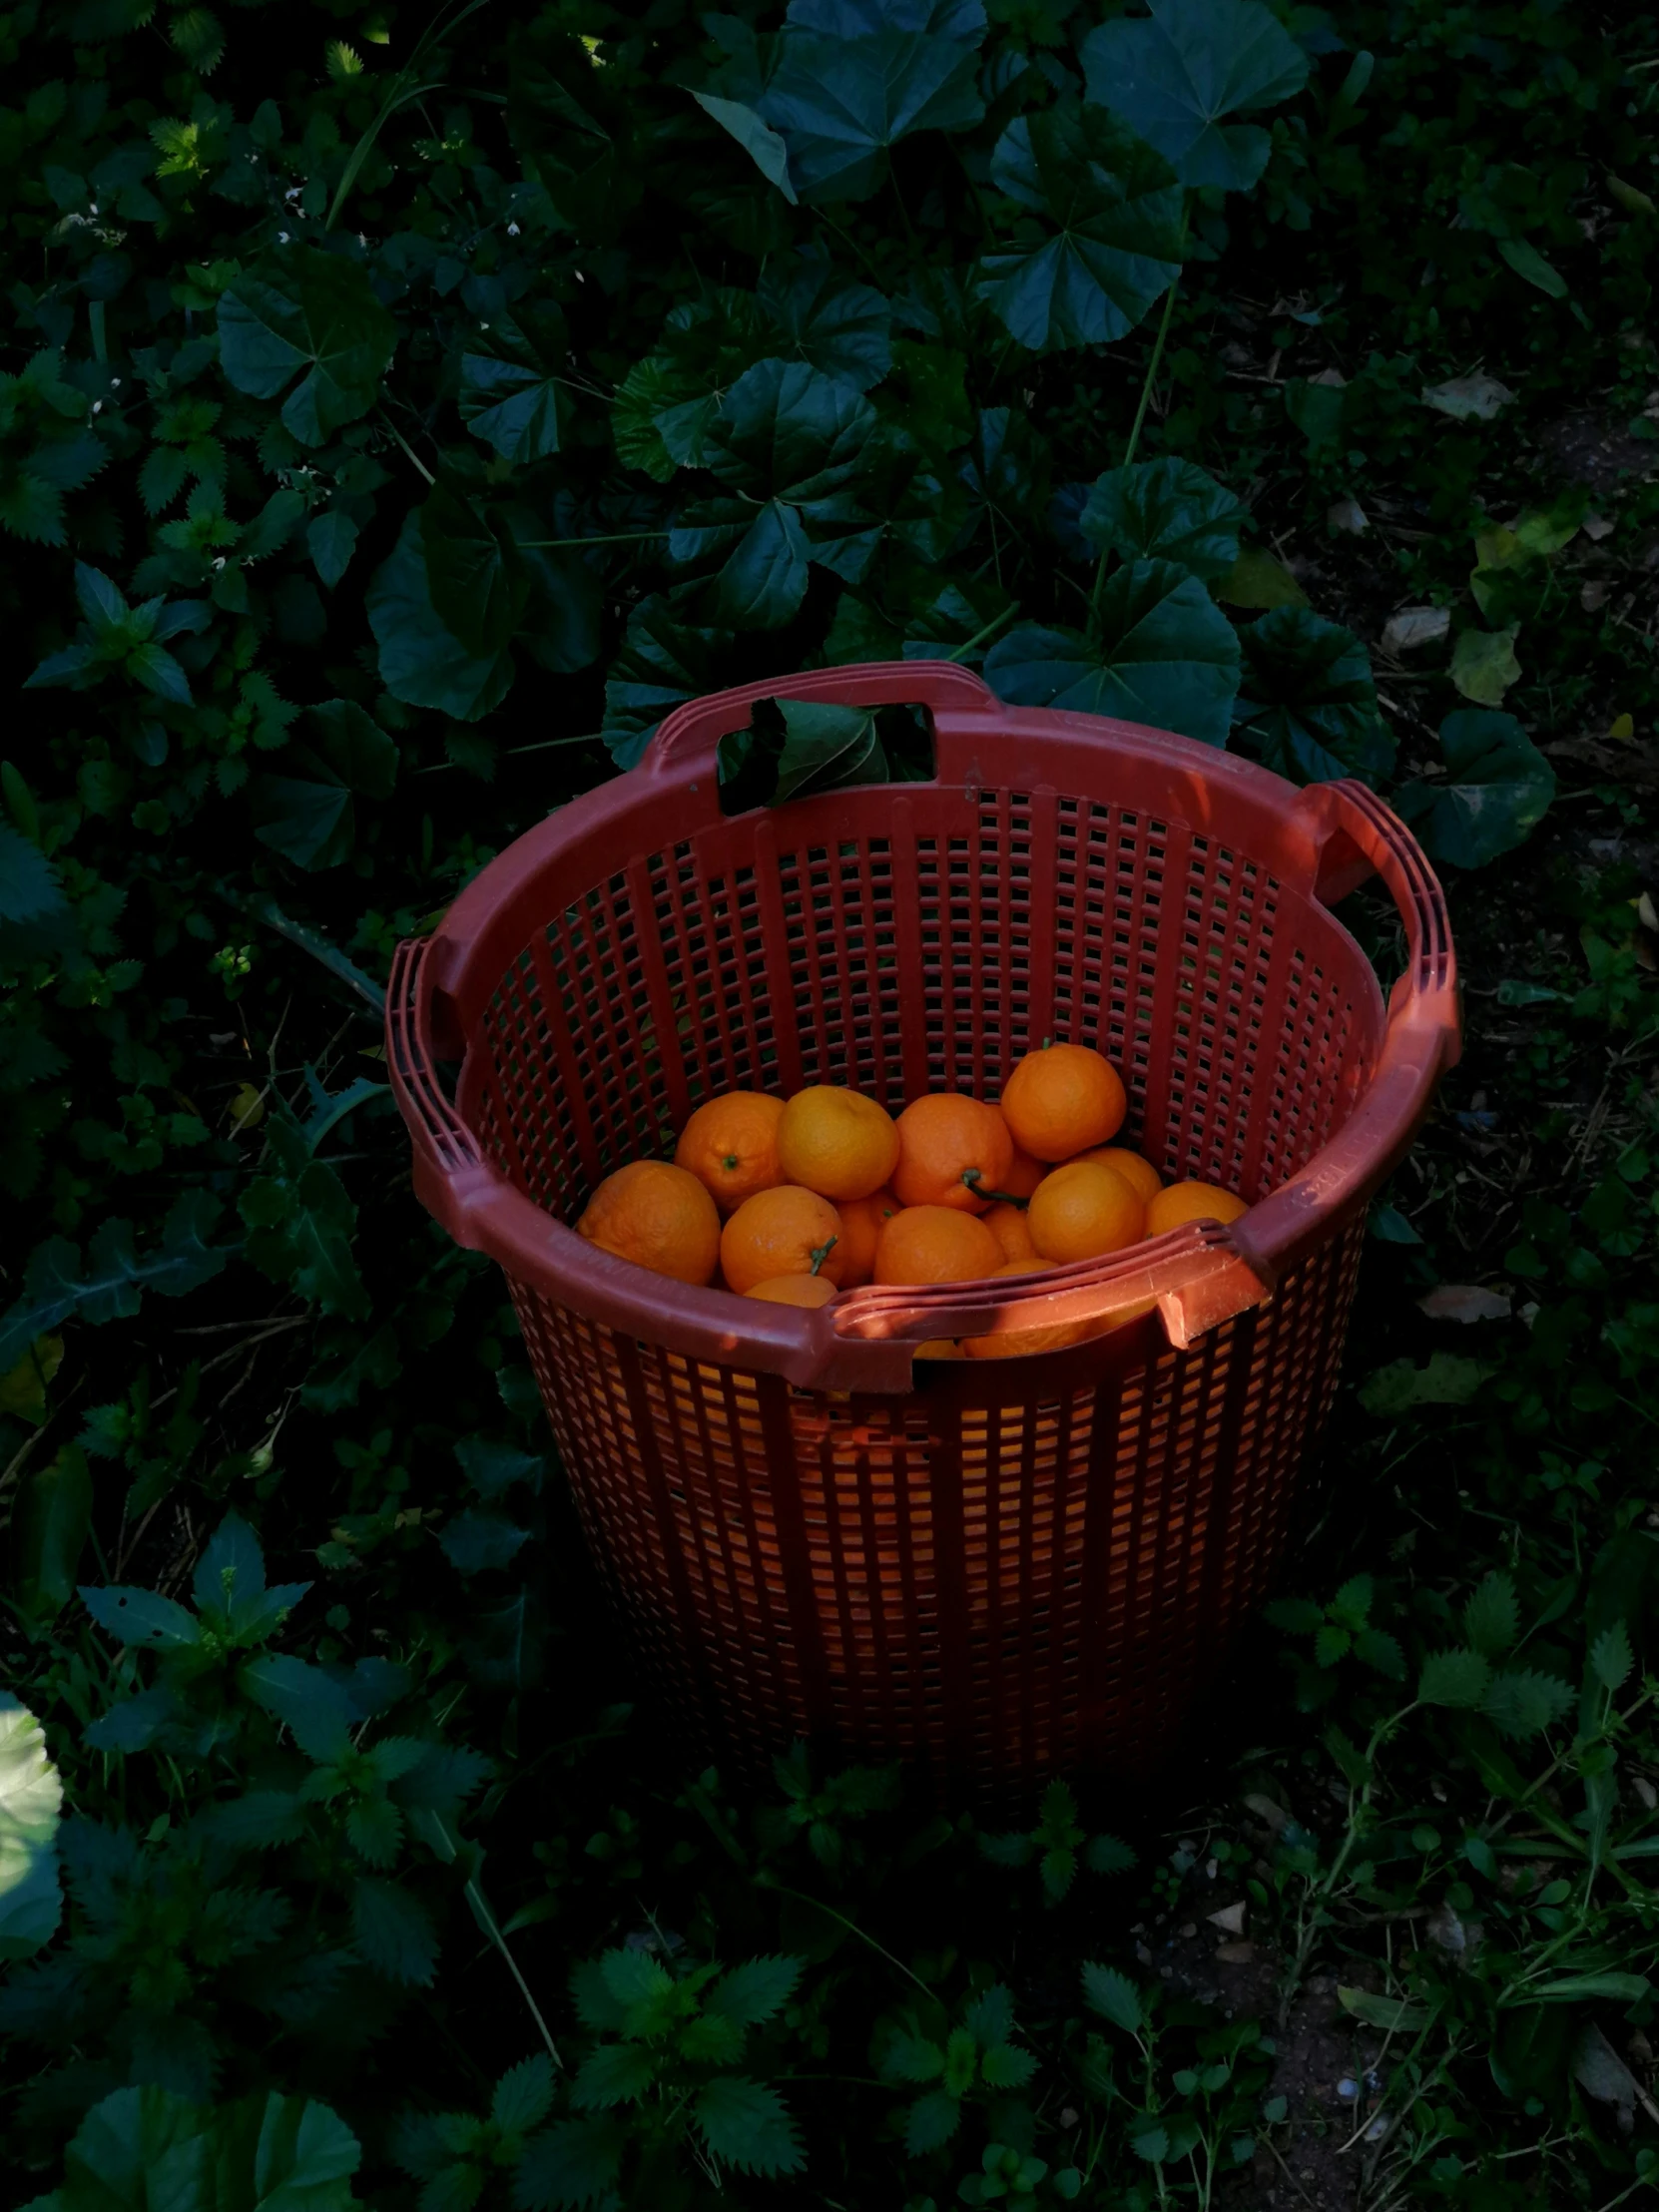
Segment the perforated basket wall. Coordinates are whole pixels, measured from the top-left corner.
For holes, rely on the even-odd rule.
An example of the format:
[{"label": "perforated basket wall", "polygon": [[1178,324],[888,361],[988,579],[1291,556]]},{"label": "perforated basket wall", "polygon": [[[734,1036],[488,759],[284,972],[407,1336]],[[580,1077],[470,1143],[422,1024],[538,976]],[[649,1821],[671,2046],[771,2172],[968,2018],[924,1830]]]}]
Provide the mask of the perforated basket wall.
[{"label": "perforated basket wall", "polygon": [[[1291,1268],[1271,1301],[1177,1352],[1154,1317],[1072,1351],[1017,1362],[919,1365],[909,1396],[847,1396],[681,1356],[515,1282],[515,1304],[595,1558],[657,1683],[701,1744],[756,1763],[806,1733],[866,1757],[919,1759],[992,1795],[1072,1765],[1140,1769],[1165,1750],[1276,1565],[1306,1448],[1330,1405],[1357,1269],[1360,1228],[1352,1219]],[[1364,1093],[1383,1030],[1382,1000],[1367,960],[1333,915],[1251,852],[1175,814],[1113,803],[1113,752],[1102,743],[1086,790],[905,787],[857,791],[702,827],[590,875],[579,839],[561,859],[558,897],[507,966],[470,1042],[458,1104],[486,1156],[541,1207],[571,1222],[597,1179],[629,1159],[666,1152],[693,1106],[719,1089],[846,1081],[897,1108],[921,1090],[956,1087],[992,1097],[1018,1056],[1050,1035],[1099,1046],[1123,1072],[1131,1101],[1126,1136],[1172,1177],[1199,1176],[1258,1200],[1312,1160]]]}]

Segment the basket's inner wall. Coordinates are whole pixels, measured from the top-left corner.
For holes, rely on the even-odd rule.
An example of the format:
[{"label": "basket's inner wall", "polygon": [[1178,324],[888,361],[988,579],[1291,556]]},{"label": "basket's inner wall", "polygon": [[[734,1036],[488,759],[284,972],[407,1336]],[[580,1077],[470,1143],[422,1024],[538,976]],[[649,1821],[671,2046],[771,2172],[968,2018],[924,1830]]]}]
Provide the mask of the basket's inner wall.
[{"label": "basket's inner wall", "polygon": [[[695,1742],[755,1765],[799,1734],[828,1734],[858,1756],[924,1758],[994,1797],[1071,1764],[1147,1765],[1168,1745],[1245,1610],[1263,1596],[1287,1526],[1297,1466],[1334,1386],[1362,1231],[1356,1223],[1285,1278],[1272,1302],[1176,1353],[1148,1326],[1144,1365],[1103,1364],[1089,1345],[1036,1360],[941,1368],[908,1397],[836,1399],[734,1367],[699,1365],[514,1285],[526,1341],[592,1547],[645,1660]],[[461,1106],[494,1159],[542,1206],[570,1220],[600,1176],[633,1157],[666,1155],[690,1108],[716,1090],[844,1080],[896,1107],[929,1087],[995,1092],[1015,1059],[1048,1036],[1100,1045],[1125,1076],[1131,1137],[1171,1176],[1196,1174],[1257,1197],[1303,1166],[1353,1108],[1380,1042],[1381,994],[1349,934],[1257,860],[1177,822],[1084,800],[914,786],[837,794],[783,813],[722,820],[596,883],[575,882],[503,979],[462,1079]]]},{"label": "basket's inner wall", "polygon": [[1130,1096],[1124,1141],[1142,1146],[1168,1178],[1196,1176],[1257,1199],[1297,1172],[1340,1126],[1366,1082],[1379,1042],[1381,1003],[1365,956],[1331,916],[1248,856],[1179,823],[1080,799],[914,786],[836,795],[793,810],[720,823],[571,896],[504,975],[467,1069],[461,1100],[487,1152],[538,1204],[571,1221],[598,1179],[632,1158],[671,1156],[676,1132],[701,1099],[733,1087],[789,1092],[809,1082],[850,1083],[896,1110],[922,1090],[959,1087],[992,1098],[1021,1054],[1049,1037],[1099,1046],[1121,1072]]}]

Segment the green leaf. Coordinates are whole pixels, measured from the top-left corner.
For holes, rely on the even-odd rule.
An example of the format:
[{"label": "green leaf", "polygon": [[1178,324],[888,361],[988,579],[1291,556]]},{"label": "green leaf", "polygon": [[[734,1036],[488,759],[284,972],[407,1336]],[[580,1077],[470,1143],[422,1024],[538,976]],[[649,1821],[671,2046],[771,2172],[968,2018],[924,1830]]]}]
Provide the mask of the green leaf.
[{"label": "green leaf", "polygon": [[1457,691],[1480,706],[1496,708],[1509,688],[1516,682],[1522,672],[1513,646],[1520,626],[1515,624],[1494,632],[1467,629],[1456,637],[1450,663],[1450,676]]},{"label": "green leaf", "polygon": [[1271,1601],[1263,1610],[1264,1618],[1272,1625],[1290,1634],[1314,1634],[1325,1622],[1324,1608],[1309,1599],[1290,1598]]},{"label": "green leaf", "polygon": [[[983,12],[945,5],[924,11],[906,8],[872,14],[855,30],[819,31],[793,7],[771,79],[754,104],[763,121],[785,139],[795,190],[808,203],[867,199],[886,181],[889,147],[920,130],[968,130],[980,122],[985,109],[977,88],[976,47],[984,32]],[[930,27],[930,19],[953,19],[966,35]]]},{"label": "green leaf", "polygon": [[268,1159],[276,1172],[258,1179],[243,1195],[239,1208],[249,1231],[245,1252],[252,1263],[276,1282],[288,1284],[326,1313],[362,1318],[369,1310],[368,1294],[357,1272],[351,1246],[357,1212],[332,1168],[311,1156],[302,1133],[285,1115],[276,1115],[268,1124]]},{"label": "green leaf", "polygon": [[552,2106],[554,2088],[551,2061],[545,2053],[536,2053],[509,2070],[497,2082],[491,2102],[491,2120],[505,2134],[525,2134],[545,2119]]},{"label": "green leaf", "polygon": [[345,2205],[353,2200],[348,2181],[360,2163],[360,2148],[354,2135],[332,2110],[321,2103],[272,2093],[266,2098],[254,2154],[253,2197],[258,2212],[321,2212],[324,2206]]},{"label": "green leaf", "polygon": [[266,775],[256,780],[249,795],[256,837],[300,867],[312,871],[334,866],[349,858],[356,841],[355,817],[351,793],[341,784]]},{"label": "green leaf", "polygon": [[1138,2034],[1144,2018],[1141,1996],[1137,1986],[1118,1970],[1093,1963],[1085,1963],[1082,1969],[1082,1982],[1084,1998],[1090,2008],[1127,2033]]},{"label": "green leaf", "polygon": [[890,2082],[923,2083],[938,2079],[944,2070],[944,2055],[938,2044],[920,2034],[904,2031],[892,2036],[882,2049],[879,2068],[882,2079]]},{"label": "green leaf", "polygon": [[161,1594],[134,1587],[112,1586],[108,1587],[82,1587],[79,1594],[96,1623],[121,1643],[151,1649],[183,1649],[200,1643],[202,1629],[196,1617],[173,1600]]},{"label": "green leaf", "polygon": [[1485,1364],[1443,1353],[1434,1353],[1422,1369],[1406,1358],[1374,1372],[1359,1390],[1360,1401],[1368,1411],[1381,1416],[1390,1416],[1426,1403],[1467,1403],[1492,1370]]},{"label": "green leaf", "polygon": [[1307,606],[1307,596],[1293,574],[1266,548],[1256,546],[1243,548],[1234,564],[1215,586],[1217,597],[1226,604],[1248,611]]},{"label": "green leaf", "polygon": [[440,1530],[439,1541],[445,1555],[458,1572],[466,1576],[503,1569],[529,1538],[529,1531],[501,1515],[465,1510],[455,1516]]},{"label": "green leaf", "polygon": [[1394,798],[1395,809],[1413,826],[1432,859],[1462,867],[1480,867],[1523,842],[1550,807],[1557,789],[1554,769],[1510,715],[1486,710],[1459,710],[1444,718],[1439,737],[1450,779],[1407,784]]},{"label": "green leaf", "polygon": [[998,695],[1014,704],[1059,707],[1169,729],[1218,747],[1225,744],[1240,665],[1238,636],[1197,580],[1169,562],[1149,561],[1120,568],[1108,578],[1100,598],[1100,640],[1093,645],[1075,631],[1023,628],[998,641],[986,656],[983,674]]},{"label": "green leaf", "polygon": [[1607,1971],[1570,1975],[1546,1982],[1514,1985],[1516,1995],[1530,2000],[1549,2002],[1578,2002],[1604,1999],[1626,2004],[1637,2003],[1648,1995],[1652,1983],[1644,1976],[1633,1972]]},{"label": "green leaf", "polygon": [[778,805],[794,797],[862,782],[883,781],[888,768],[876,730],[873,711],[782,699],[776,702],[787,728],[775,799]]},{"label": "green leaf", "polygon": [[371,579],[366,596],[367,615],[377,644],[379,674],[390,696],[406,705],[431,709],[462,722],[477,722],[501,703],[514,682],[514,662],[507,648],[472,653],[437,617],[429,583],[419,510],[406,515],[396,546]]},{"label": "green leaf", "polygon": [[606,684],[605,741],[619,767],[630,768],[638,764],[662,717],[687,700],[720,689],[733,680],[727,672],[733,640],[731,631],[696,626],[683,620],[667,598],[655,594],[640,602],[630,613],[625,642],[612,663]]},{"label": "green leaf", "polygon": [[356,2138],[329,2108],[314,2101],[273,2093],[219,2106],[200,2105],[161,2087],[121,2088],[92,2108],[66,2152],[60,2212],[343,2212],[357,2201],[349,2182],[361,2159]]},{"label": "green leaf", "polygon": [[1574,1701],[1574,1692],[1567,1682],[1531,1669],[1507,1669],[1495,1675],[1486,1694],[1483,1708],[1503,1736],[1519,1741],[1543,1733],[1566,1715]]},{"label": "green leaf", "polygon": [[528,2145],[513,2181],[513,2203],[524,2212],[551,2212],[551,2208],[585,2208],[607,2198],[618,2180],[627,2135],[619,2123],[604,2117],[560,2121]]},{"label": "green leaf", "polygon": [[1078,518],[1078,527],[1097,549],[1114,553],[1124,560],[1172,560],[1206,582],[1228,574],[1238,558],[1239,534],[1246,513],[1232,493],[1191,462],[1169,456],[1108,471],[1095,480]]},{"label": "green leaf", "polygon": [[285,1726],[302,1752],[316,1764],[331,1764],[343,1758],[351,1749],[351,1729],[358,1717],[343,1686],[319,1668],[288,1655],[267,1655],[247,1662],[239,1671],[238,1682],[243,1691]]},{"label": "green leaf", "polygon": [[56,1841],[63,1793],[58,1773],[48,1756],[41,1724],[10,1692],[0,1691],[0,1959],[23,1959],[42,1947],[56,1932],[63,1913]]},{"label": "green leaf", "polygon": [[785,1955],[772,1955],[751,1959],[730,1970],[705,1993],[704,2009],[745,2026],[759,2025],[774,2018],[792,1996],[806,1964],[802,1958]]},{"label": "green leaf", "polygon": [[1477,1707],[1486,1694],[1491,1675],[1490,1664],[1481,1654],[1467,1649],[1453,1649],[1428,1656],[1419,1674],[1417,1701],[1422,1704],[1462,1709]]},{"label": "green leaf", "polygon": [[468,654],[487,660],[504,652],[516,629],[529,592],[529,581],[511,538],[496,532],[486,514],[440,481],[418,512],[420,541],[433,613]]},{"label": "green leaf", "polygon": [[1501,238],[1496,241],[1499,254],[1512,270],[1525,280],[1552,298],[1566,297],[1569,288],[1565,280],[1543,255],[1524,238]]},{"label": "green leaf", "polygon": [[357,523],[338,508],[331,507],[309,521],[306,532],[307,546],[318,577],[325,587],[331,589],[344,575],[356,546],[359,533]]},{"label": "green leaf", "polygon": [[784,139],[764,122],[754,108],[709,93],[693,90],[693,96],[708,115],[748,152],[766,180],[777,187],[791,206],[798,204],[798,197],[789,175],[788,148]]},{"label": "green leaf", "polygon": [[991,181],[1022,212],[1010,250],[984,255],[976,288],[1017,340],[1036,352],[1113,342],[1141,322],[1180,272],[1182,194],[1167,163],[1103,111],[1066,99],[1034,116],[1017,118],[1005,131],[992,156]]},{"label": "green leaf", "polygon": [[1241,694],[1232,712],[1267,767],[1301,784],[1358,776],[1375,786],[1393,766],[1395,745],[1379,717],[1369,655],[1351,631],[1297,607],[1285,606],[1265,615],[1242,632]]},{"label": "green leaf", "polygon": [[1508,1574],[1493,1569],[1485,1575],[1465,1604],[1463,1618],[1465,1636],[1472,1647],[1488,1658],[1495,1659],[1513,1647],[1519,1632],[1519,1612],[1513,1580]]},{"label": "green leaf", "polygon": [[797,359],[862,393],[881,381],[892,367],[891,308],[882,294],[866,284],[848,281],[826,254],[805,249],[796,256],[775,258],[760,276],[755,304],[783,341],[767,349],[785,358]]},{"label": "green leaf", "polygon": [[17,1548],[16,1590],[26,1616],[38,1626],[55,1619],[74,1593],[75,1580],[91,1524],[94,1491],[85,1451],[69,1444],[49,1463],[36,1469],[26,1478],[16,1512]]},{"label": "green leaf", "polygon": [[280,412],[283,425],[303,445],[317,445],[373,407],[396,345],[397,324],[375,297],[364,268],[339,256],[295,245],[275,265],[281,288],[245,274],[222,295],[219,308],[220,356],[226,376],[237,389],[258,398],[272,399],[299,375]]},{"label": "green leaf", "polygon": [[1352,2016],[1385,2032],[1412,2033],[1427,2023],[1430,2014],[1424,2007],[1401,1997],[1391,1997],[1351,1986],[1339,1984],[1337,1993],[1343,2006]]},{"label": "green leaf", "polygon": [[1139,2157],[1152,2164],[1161,2164],[1169,2158],[1171,2151],[1170,2137],[1165,2127],[1154,2122],[1133,2127],[1130,2137],[1131,2147]]},{"label": "green leaf", "polygon": [[1590,1648],[1589,1659],[1591,1670],[1603,1687],[1611,1693],[1616,1693],[1630,1676],[1635,1663],[1628,1633],[1622,1622],[1616,1622],[1599,1636]]},{"label": "green leaf", "polygon": [[1390,1679],[1403,1680],[1406,1670],[1404,1654],[1397,1640],[1390,1634],[1368,1626],[1355,1636],[1355,1651],[1361,1660]]},{"label": "green leaf", "polygon": [[559,379],[534,366],[470,352],[462,356],[458,403],[461,419],[474,434],[513,465],[529,465],[560,450]]},{"label": "green leaf", "polygon": [[938,2149],[952,2138],[961,2123],[961,2101],[943,2088],[926,2092],[911,2104],[905,2116],[904,2147],[909,2156],[917,2156]]},{"label": "green leaf", "polygon": [[573,2105],[582,2110],[602,2109],[639,2101],[649,2094],[655,2082],[660,2061],[658,2054],[642,2042],[603,2043],[590,2053],[578,2072],[571,2091]]},{"label": "green leaf", "polygon": [[1092,1873],[1114,1875],[1130,1871],[1137,1863],[1137,1855],[1133,1848],[1110,1834],[1102,1833],[1092,1838],[1086,1847],[1085,1864]]},{"label": "green leaf", "polygon": [[1226,123],[1223,118],[1280,103],[1299,93],[1309,76],[1309,57],[1259,0],[1152,0],[1152,20],[1118,20],[1098,26],[1081,43],[1088,99],[1108,107],[1173,165],[1184,186],[1248,192],[1267,166],[1269,134],[1260,127]]},{"label": "green leaf", "polygon": [[67,904],[56,872],[38,845],[5,824],[0,822],[0,921],[11,922],[36,920],[64,911]]},{"label": "green leaf", "polygon": [[377,1877],[359,1876],[353,1888],[351,1914],[355,1942],[366,1961],[385,1977],[397,1983],[427,1986],[432,1980],[438,1952],[437,1936],[423,1905],[403,1886]]},{"label": "green leaf", "polygon": [[711,2153],[740,2171],[771,2176],[801,2171],[805,2163],[792,2116],[777,2090],[740,2076],[719,2076],[705,2085],[694,2101],[695,2120]]}]

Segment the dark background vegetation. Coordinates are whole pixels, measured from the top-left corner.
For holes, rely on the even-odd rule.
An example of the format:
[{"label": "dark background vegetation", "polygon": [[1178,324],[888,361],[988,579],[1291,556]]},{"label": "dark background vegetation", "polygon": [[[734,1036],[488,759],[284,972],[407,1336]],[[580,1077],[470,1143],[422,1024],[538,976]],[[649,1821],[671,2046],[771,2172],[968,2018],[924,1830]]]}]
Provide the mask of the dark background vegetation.
[{"label": "dark background vegetation", "polygon": [[[1092,40],[1125,11],[1054,0],[810,0],[701,20],[690,7],[65,4],[0,10],[0,173],[9,257],[0,428],[7,717],[0,833],[3,1668],[63,1779],[61,1927],[51,1864],[0,1913],[7,2193],[80,2206],[590,2205],[1614,2205],[1651,2189],[1658,1768],[1646,1664],[1656,1499],[1654,659],[1658,22],[1626,7],[1419,0],[1274,9],[1301,55],[1239,139],[1147,152]],[[667,706],[733,680],[911,650],[982,664],[1007,696],[1112,705],[1149,688],[1163,718],[1307,776],[1357,770],[1399,797],[1445,865],[1468,1000],[1468,1055],[1375,1222],[1345,1384],[1286,1592],[1152,1793],[1055,1793],[994,1838],[886,1778],[795,1758],[759,1800],[685,1768],[601,1615],[498,1276],[446,1244],[412,1199],[374,1011],[391,949],[546,811],[634,761]],[[1134,447],[1212,532],[1172,565],[1088,489]],[[52,1826],[20,1719],[0,1713],[0,1854]],[[1256,18],[1216,0],[1159,8],[1173,39],[1232,55]],[[1117,290],[1044,286],[1060,236],[1108,243]],[[790,774],[870,772],[858,731]],[[1450,633],[1411,648],[1390,619],[1437,607]],[[1356,925],[1386,968],[1392,933],[1362,893]],[[1187,262],[1159,352],[1167,266]]]}]

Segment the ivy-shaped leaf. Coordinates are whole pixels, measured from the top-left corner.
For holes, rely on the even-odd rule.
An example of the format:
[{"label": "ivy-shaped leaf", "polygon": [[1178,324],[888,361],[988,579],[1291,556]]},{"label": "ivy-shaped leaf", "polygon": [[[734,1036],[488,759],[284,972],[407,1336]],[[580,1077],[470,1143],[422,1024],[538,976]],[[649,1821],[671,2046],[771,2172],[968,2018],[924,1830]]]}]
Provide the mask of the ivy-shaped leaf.
[{"label": "ivy-shaped leaf", "polygon": [[1002,134],[991,161],[991,181],[1025,216],[1017,226],[1011,250],[984,255],[977,288],[1015,338],[1035,352],[1113,342],[1139,323],[1177,276],[1181,255],[1181,192],[1167,163],[1103,110],[1064,100],[1032,117],[1020,117]]},{"label": "ivy-shaped leaf", "polygon": [[1233,712],[1249,746],[1269,768],[1302,784],[1356,776],[1375,785],[1388,773],[1395,755],[1394,742],[1379,716],[1369,656],[1355,634],[1300,607],[1288,606],[1275,609],[1244,629],[1241,692]]},{"label": "ivy-shaped leaf", "polygon": [[1443,720],[1439,735],[1448,778],[1432,782],[1415,781],[1403,787],[1393,800],[1397,812],[1414,827],[1431,858],[1462,868],[1480,867],[1523,842],[1554,801],[1556,771],[1510,715],[1493,710],[1457,710]]},{"label": "ivy-shaped leaf", "polygon": [[407,705],[432,709],[464,723],[480,720],[500,704],[514,681],[513,657],[505,645],[482,653],[471,652],[439,619],[433,601],[419,510],[406,515],[395,548],[374,575],[366,596],[367,615],[377,643],[379,675],[391,697]]},{"label": "ivy-shaped leaf", "polygon": [[1239,670],[1238,635],[1196,579],[1172,563],[1134,562],[1108,577],[1100,599],[1098,637],[1061,629],[1021,629],[998,641],[985,657],[984,675],[998,695],[1016,705],[1053,706],[1171,730],[1215,746],[1225,745]]},{"label": "ivy-shaped leaf", "polygon": [[281,422],[302,445],[317,445],[373,407],[396,345],[397,324],[375,296],[365,269],[341,256],[297,245],[272,267],[273,282],[243,274],[221,298],[219,313],[221,361],[227,378],[240,392],[271,400],[298,376],[281,409]]},{"label": "ivy-shaped leaf", "polygon": [[1259,180],[1271,150],[1268,132],[1257,126],[1224,122],[1224,118],[1274,105],[1295,95],[1308,80],[1309,57],[1260,0],[1151,0],[1151,19],[1120,19],[1097,26],[1082,42],[1088,100],[1108,107],[1173,165],[1184,185],[1245,192]]},{"label": "ivy-shaped leaf", "polygon": [[1195,464],[1170,456],[1105,472],[1089,487],[1077,518],[1077,527],[1097,552],[1110,552],[1127,561],[1155,559],[1173,561],[1206,582],[1227,575],[1237,560],[1245,512],[1236,497]]}]

